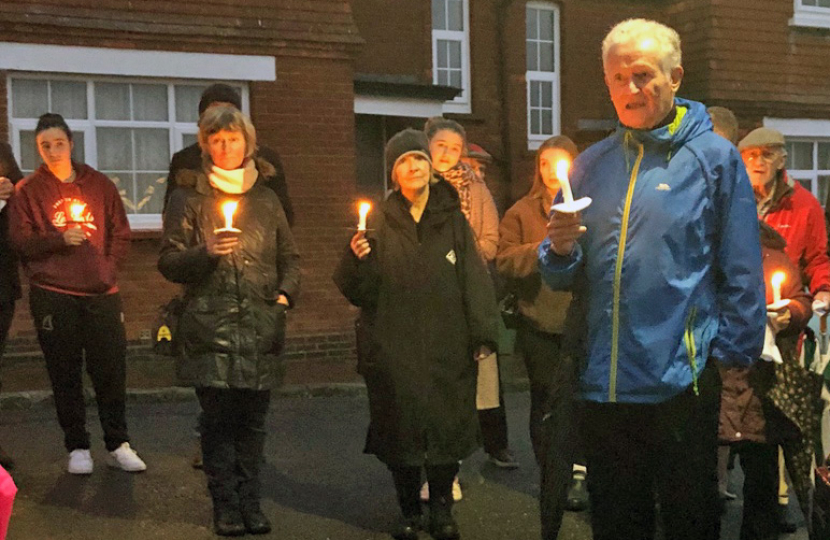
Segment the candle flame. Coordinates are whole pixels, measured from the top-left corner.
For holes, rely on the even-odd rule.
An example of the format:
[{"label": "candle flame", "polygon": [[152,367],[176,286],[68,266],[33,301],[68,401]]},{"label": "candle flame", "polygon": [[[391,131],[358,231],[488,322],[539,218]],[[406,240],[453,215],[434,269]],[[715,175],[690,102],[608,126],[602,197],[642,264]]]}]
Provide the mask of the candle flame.
[{"label": "candle flame", "polygon": [[85,205],[81,203],[73,203],[70,208],[71,216],[72,221],[79,222],[83,221],[83,214],[85,209]]},{"label": "candle flame", "polygon": [[771,280],[773,287],[780,287],[785,280],[786,276],[784,272],[778,271],[773,274]]},{"label": "candle flame", "polygon": [[371,204],[368,202],[361,202],[359,206],[359,215],[361,219],[365,219],[365,218],[368,214],[371,208]]},{"label": "candle flame", "polygon": [[234,201],[228,201],[223,204],[223,213],[226,219],[226,220],[230,220],[236,211],[238,206],[238,202]]},{"label": "candle flame", "polygon": [[567,179],[568,172],[570,167],[570,163],[566,160],[562,159],[557,162],[556,167],[556,174],[557,178],[561,180],[563,178]]}]

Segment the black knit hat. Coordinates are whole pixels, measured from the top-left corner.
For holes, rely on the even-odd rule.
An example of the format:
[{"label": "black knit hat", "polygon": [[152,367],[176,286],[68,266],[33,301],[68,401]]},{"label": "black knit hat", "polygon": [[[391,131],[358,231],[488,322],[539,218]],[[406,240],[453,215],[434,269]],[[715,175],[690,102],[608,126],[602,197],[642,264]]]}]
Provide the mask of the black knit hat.
[{"label": "black knit hat", "polygon": [[387,175],[391,178],[392,172],[398,161],[407,154],[416,153],[421,155],[431,163],[428,141],[426,135],[423,131],[407,128],[393,136],[387,143],[385,150],[385,154],[387,170]]},{"label": "black knit hat", "polygon": [[198,107],[200,117],[210,105],[215,102],[230,103],[240,110],[242,109],[241,97],[238,90],[226,84],[220,83],[209,85],[203,92]]}]

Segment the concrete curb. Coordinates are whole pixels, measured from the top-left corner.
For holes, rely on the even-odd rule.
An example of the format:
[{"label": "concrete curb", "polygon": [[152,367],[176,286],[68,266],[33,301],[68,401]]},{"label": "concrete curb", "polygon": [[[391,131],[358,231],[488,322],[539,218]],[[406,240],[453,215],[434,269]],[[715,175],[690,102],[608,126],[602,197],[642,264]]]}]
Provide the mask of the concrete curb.
[{"label": "concrete curb", "polygon": [[[332,383],[330,384],[288,385],[276,389],[273,393],[273,398],[315,398],[338,397],[362,397],[366,395],[366,386],[362,383]],[[160,387],[162,388],[132,389],[127,389],[127,402],[132,403],[168,403],[175,402],[196,401],[195,394],[192,388],[182,387]],[[21,410],[53,406],[53,395],[51,391],[36,391],[13,392],[0,394],[0,409],[7,410]],[[513,381],[504,384],[504,392],[509,393],[526,391],[529,387],[527,379]],[[95,404],[95,398],[92,389],[87,387],[84,391],[87,404]]]}]

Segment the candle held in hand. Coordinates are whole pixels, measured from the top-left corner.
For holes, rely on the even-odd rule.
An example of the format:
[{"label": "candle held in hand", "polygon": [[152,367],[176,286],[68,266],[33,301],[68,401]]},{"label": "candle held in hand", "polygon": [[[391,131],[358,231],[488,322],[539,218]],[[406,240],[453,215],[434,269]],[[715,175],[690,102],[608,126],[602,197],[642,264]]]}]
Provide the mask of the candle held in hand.
[{"label": "candle held in hand", "polygon": [[371,208],[371,204],[367,202],[362,202],[359,206],[359,216],[358,231],[366,231],[366,224],[367,216]]},{"label": "candle held in hand", "polygon": [[225,220],[225,224],[224,229],[229,231],[234,229],[233,224],[233,216],[238,206],[238,202],[234,201],[228,201],[223,204],[222,209],[224,216]]},{"label": "candle held in hand", "polygon": [[85,208],[85,205],[81,203],[74,203],[70,205],[71,221],[74,223],[79,223],[83,222],[83,216]]},{"label": "candle held in hand", "polygon": [[566,204],[572,204],[574,200],[568,176],[570,165],[568,161],[563,159],[558,161],[556,165],[556,174],[560,184],[560,188],[563,195],[563,199]]},{"label": "candle held in hand", "polygon": [[782,301],[781,294],[781,287],[786,277],[785,273],[780,271],[774,273],[771,279],[771,281],[773,292],[773,304],[776,304]]}]

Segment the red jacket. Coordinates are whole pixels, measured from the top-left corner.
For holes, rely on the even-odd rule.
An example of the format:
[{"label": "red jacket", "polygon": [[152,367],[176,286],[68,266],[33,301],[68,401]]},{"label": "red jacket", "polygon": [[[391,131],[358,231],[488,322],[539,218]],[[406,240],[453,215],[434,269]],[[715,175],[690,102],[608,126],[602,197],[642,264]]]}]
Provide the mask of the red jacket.
[{"label": "red jacket", "polygon": [[761,218],[765,222],[774,228],[788,242],[785,252],[801,272],[803,281],[813,295],[820,291],[830,291],[830,260],[827,253],[827,235],[823,210],[815,197],[798,183],[793,181],[784,173],[776,187],[780,192],[772,206]]},{"label": "red jacket", "polygon": [[[77,175],[73,183],[61,183],[44,164],[31,175],[17,184],[10,208],[10,239],[13,246],[20,254],[25,272],[32,285],[69,294],[90,295],[117,292],[116,269],[126,256],[130,241],[130,229],[121,198],[115,186],[109,178],[88,166],[72,163]],[[68,227],[82,226],[88,240],[78,246],[66,246],[63,236]]]}]

